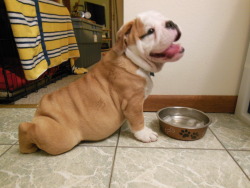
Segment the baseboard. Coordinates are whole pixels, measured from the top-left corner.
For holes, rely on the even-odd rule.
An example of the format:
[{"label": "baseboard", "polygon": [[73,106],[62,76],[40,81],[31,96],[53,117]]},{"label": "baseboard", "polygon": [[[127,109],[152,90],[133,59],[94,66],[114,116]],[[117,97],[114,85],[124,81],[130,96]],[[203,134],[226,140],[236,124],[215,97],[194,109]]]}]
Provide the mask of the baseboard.
[{"label": "baseboard", "polygon": [[[207,95],[150,95],[146,100],[144,104],[144,111],[147,112],[153,112],[157,111],[162,108],[164,108],[170,106],[182,106],[194,108],[205,112],[216,113],[234,113],[236,108],[237,96],[219,96],[213,95],[215,96]],[[36,108],[38,104],[20,104],[18,105],[0,105],[0,108]]]},{"label": "baseboard", "polygon": [[37,108],[38,104],[8,104],[4,105],[0,104],[0,108]]},{"label": "baseboard", "polygon": [[150,95],[146,100],[144,104],[144,111],[153,112],[157,111],[162,108],[170,106],[183,106],[193,108],[200,110],[204,112],[213,113],[234,113],[235,111],[237,100],[237,96],[227,96],[207,95]]}]

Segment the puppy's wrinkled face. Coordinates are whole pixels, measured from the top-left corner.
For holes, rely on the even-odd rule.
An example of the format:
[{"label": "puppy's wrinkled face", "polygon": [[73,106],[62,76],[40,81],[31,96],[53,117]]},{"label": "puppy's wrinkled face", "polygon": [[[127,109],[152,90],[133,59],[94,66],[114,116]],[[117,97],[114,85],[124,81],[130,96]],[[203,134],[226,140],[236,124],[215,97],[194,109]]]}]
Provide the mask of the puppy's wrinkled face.
[{"label": "puppy's wrinkled face", "polygon": [[147,55],[149,59],[153,60],[155,62],[160,62],[173,61],[177,60],[183,55],[184,49],[178,44],[174,44],[175,41],[179,40],[181,33],[177,25],[172,21],[168,19],[162,15],[156,12],[148,12],[139,15],[137,19],[141,20],[144,26],[144,34],[141,35],[137,45],[141,45],[145,54],[146,55]]},{"label": "puppy's wrinkled face", "polygon": [[172,62],[177,60],[182,57],[184,52],[184,48],[179,44],[174,43],[181,37],[181,33],[179,27],[175,23],[159,13],[154,11],[150,11],[138,15],[136,19],[129,23],[131,27],[127,31],[125,37],[125,44],[127,49],[125,51],[126,55],[131,59],[133,59],[136,64],[141,67],[147,71],[156,72],[160,71],[162,67],[165,62]]}]

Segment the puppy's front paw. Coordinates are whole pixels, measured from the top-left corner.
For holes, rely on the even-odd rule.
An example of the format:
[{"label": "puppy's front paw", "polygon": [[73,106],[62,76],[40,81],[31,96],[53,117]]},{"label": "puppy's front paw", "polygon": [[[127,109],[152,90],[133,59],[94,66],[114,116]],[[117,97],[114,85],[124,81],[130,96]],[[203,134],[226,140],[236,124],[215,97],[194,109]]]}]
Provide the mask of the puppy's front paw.
[{"label": "puppy's front paw", "polygon": [[150,129],[151,128],[146,127],[145,126],[142,130],[134,132],[134,136],[139,140],[146,143],[153,142],[157,141],[158,137],[158,134]]}]

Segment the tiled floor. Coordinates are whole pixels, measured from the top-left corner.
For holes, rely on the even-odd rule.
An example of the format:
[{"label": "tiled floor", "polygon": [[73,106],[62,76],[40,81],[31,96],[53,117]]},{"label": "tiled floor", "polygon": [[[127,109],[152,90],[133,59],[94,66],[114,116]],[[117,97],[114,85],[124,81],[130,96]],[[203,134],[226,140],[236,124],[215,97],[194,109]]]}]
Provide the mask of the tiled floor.
[{"label": "tiled floor", "polygon": [[237,119],[234,115],[228,114],[209,114],[213,122],[206,134],[201,140],[185,142],[172,139],[162,134],[159,129],[158,122],[154,113],[145,113],[146,125],[159,133],[159,139],[157,142],[146,144],[135,140],[125,124],[119,131],[109,138],[101,142],[91,143],[82,143],[71,151],[58,156],[51,156],[41,151],[29,155],[20,154],[18,150],[17,130],[18,124],[22,121],[29,121],[32,117],[35,109],[20,109],[0,108],[0,187],[17,187],[32,188],[37,187],[48,188],[59,187],[68,188],[72,187],[101,188],[121,188],[125,187],[132,188],[159,188],[163,187],[170,188],[201,188],[205,187],[210,188],[250,188],[250,126]]}]

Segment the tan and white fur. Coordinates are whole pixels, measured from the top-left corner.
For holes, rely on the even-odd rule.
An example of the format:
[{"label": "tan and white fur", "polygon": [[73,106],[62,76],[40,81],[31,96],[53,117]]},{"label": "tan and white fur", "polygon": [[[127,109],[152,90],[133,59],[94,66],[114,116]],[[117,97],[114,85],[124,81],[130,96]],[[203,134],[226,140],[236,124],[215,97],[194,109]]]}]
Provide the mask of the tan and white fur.
[{"label": "tan and white fur", "polygon": [[95,141],[101,140],[108,137],[118,130],[124,121],[127,120],[133,133],[135,138],[143,142],[152,142],[157,141],[158,135],[149,128],[144,126],[143,107],[144,101],[151,92],[153,85],[149,72],[155,73],[161,70],[164,63],[179,60],[182,56],[185,50],[178,44],[174,44],[181,36],[180,30],[176,24],[162,15],[154,11],[150,11],[138,15],[135,19],[124,25],[117,33],[117,41],[113,48],[85,75],[81,78],[65,87],[43,97],[39,104],[32,122],[25,122],[20,124],[19,129],[19,140],[20,152],[25,153],[31,153],[41,149],[53,155],[61,154],[70,150],[79,143],[84,140]]}]

